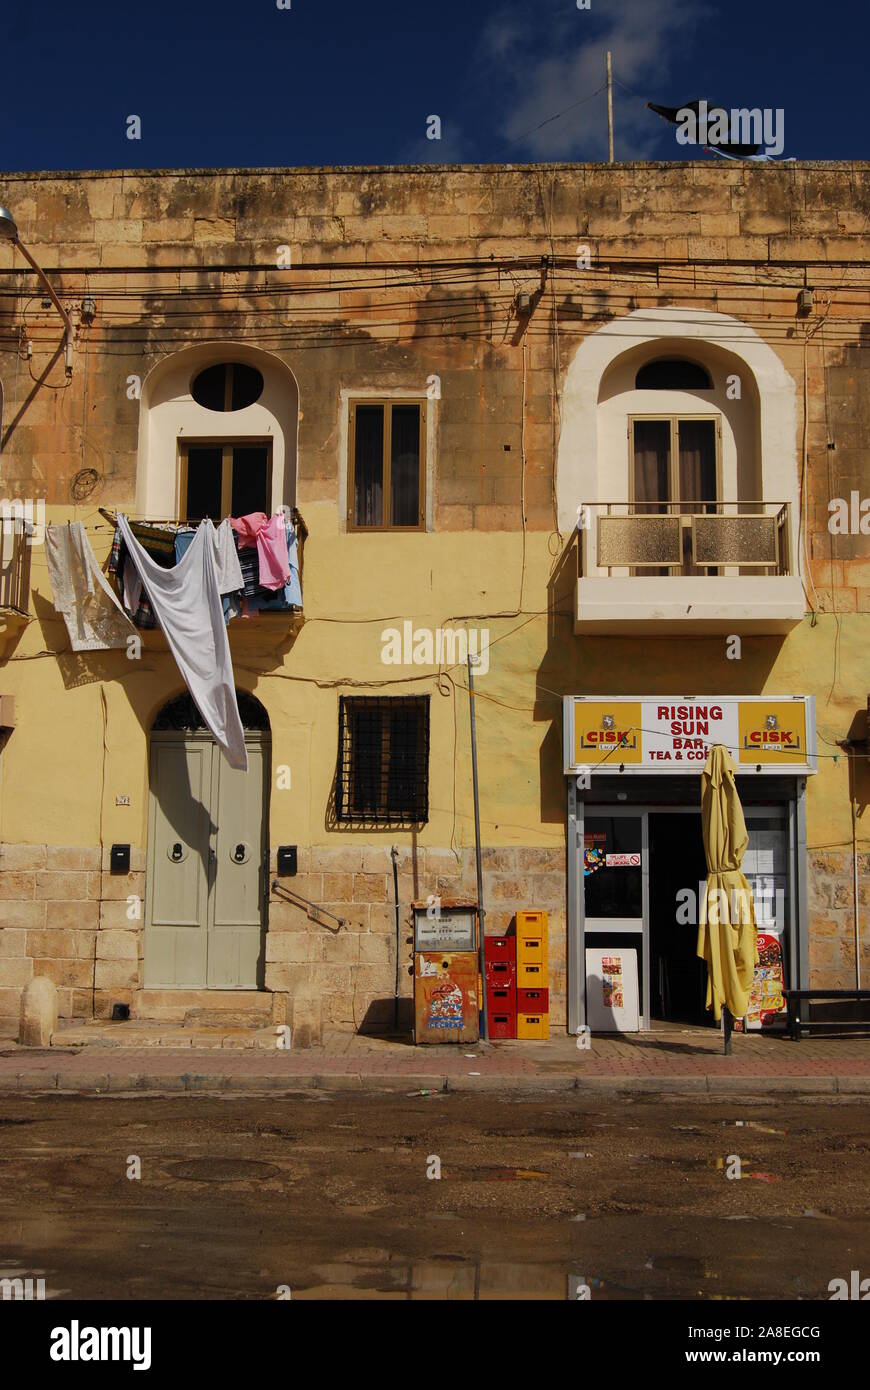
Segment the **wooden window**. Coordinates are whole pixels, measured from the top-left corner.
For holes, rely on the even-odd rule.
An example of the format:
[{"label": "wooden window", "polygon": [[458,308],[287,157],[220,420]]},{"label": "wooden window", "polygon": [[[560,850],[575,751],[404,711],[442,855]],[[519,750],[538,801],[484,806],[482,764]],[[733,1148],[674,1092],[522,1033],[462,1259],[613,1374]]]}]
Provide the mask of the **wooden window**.
[{"label": "wooden window", "polygon": [[[683,418],[664,416],[629,419],[629,437],[631,461],[630,478],[630,498],[633,511],[640,515],[669,514],[715,513],[721,496],[720,474],[721,424],[719,416]],[[691,556],[691,528],[686,524],[683,533],[684,559],[682,573],[716,573],[695,568]],[[670,573],[667,568],[656,570],[646,568],[645,574]]]},{"label": "wooden window", "polygon": [[258,442],[206,443],[184,441],[179,444],[180,458],[179,519],[196,523],[208,516],[215,522],[229,516],[240,516],[259,511],[269,515],[271,511],[271,444]]},{"label": "wooden window", "polygon": [[420,400],[358,400],[350,402],[350,454],[348,470],[347,522],[349,530],[383,531],[388,530],[409,531],[425,529],[425,402]]},{"label": "wooden window", "polygon": [[363,822],[375,825],[421,825],[428,819],[429,697],[339,697],[339,761],[336,802],[338,822]]}]

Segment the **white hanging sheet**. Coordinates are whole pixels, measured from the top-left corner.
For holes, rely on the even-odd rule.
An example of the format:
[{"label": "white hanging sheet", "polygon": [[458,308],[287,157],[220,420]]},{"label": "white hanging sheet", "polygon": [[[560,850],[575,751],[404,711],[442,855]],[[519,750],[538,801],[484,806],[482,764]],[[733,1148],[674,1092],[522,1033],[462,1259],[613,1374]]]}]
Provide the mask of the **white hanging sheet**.
[{"label": "white hanging sheet", "polygon": [[153,561],[134,536],[126,517],[119,513],[117,521],[129,554],[139,573],[158,622],[165,635],[177,665],[205,723],[226,756],[230,766],[247,772],[248,763],[236,694],[216,564],[217,539],[212,521],[203,521],[183,558],[172,568],[166,570]]}]

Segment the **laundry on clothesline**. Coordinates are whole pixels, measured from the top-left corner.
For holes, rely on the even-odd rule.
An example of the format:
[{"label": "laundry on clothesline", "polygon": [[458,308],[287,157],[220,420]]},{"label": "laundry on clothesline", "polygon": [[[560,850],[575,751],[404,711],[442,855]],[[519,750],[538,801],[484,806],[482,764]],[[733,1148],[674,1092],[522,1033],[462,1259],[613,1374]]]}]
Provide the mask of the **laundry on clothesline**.
[{"label": "laundry on clothesline", "polygon": [[81,520],[62,525],[48,525],[45,530],[46,559],[54,606],[63,618],[73,651],[90,651],[124,648],[131,634],[135,635],[135,628],[101,571]]},{"label": "laundry on clothesline", "polygon": [[[228,518],[214,529],[219,584],[225,621],[240,617],[253,617],[256,612],[302,609],[298,538],[295,527],[286,513],[278,512],[269,520],[260,512],[241,518]],[[129,558],[120,530],[117,526],[107,570],[117,578],[125,608],[138,628],[152,629],[158,626],[150,601]],[[198,531],[190,525],[169,523],[163,526],[128,521],[131,531],[148,555],[162,568],[170,568],[183,557]],[[266,549],[267,578],[272,582],[264,583],[261,568],[261,552]],[[279,525],[283,535],[283,543],[277,541]],[[286,569],[286,579],[277,579]]]},{"label": "laundry on clothesline", "polygon": [[246,771],[248,763],[235,686],[220,589],[218,557],[222,549],[212,522],[204,521],[195,532],[181,559],[171,567],[162,566],[143,548],[123,514],[117,519],[128,560],[135,566],[159,627],[164,633],[178,668],[204,721],[232,767]]}]

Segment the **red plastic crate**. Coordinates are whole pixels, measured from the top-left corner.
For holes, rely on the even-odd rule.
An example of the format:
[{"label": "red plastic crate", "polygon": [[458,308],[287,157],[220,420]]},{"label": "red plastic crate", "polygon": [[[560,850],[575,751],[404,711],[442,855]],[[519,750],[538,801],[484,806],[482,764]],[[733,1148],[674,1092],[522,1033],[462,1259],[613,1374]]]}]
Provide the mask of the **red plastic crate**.
[{"label": "red plastic crate", "polygon": [[516,986],[516,973],[517,969],[515,961],[507,961],[498,960],[485,962],[487,987],[509,988]]},{"label": "red plastic crate", "polygon": [[493,1040],[500,1039],[516,1039],[516,1013],[501,1013],[488,1015],[488,1038]]},{"label": "red plastic crate", "polygon": [[488,984],[487,989],[487,1009],[488,1015],[507,1013],[517,1013],[517,992],[512,983],[509,987],[493,987]]},{"label": "red plastic crate", "polygon": [[549,1014],[549,1004],[548,1000],[549,992],[548,988],[517,987],[516,994],[516,1012],[531,1015]]},{"label": "red plastic crate", "polygon": [[516,963],[516,937],[504,937],[484,936],[484,955],[486,963],[503,961]]}]

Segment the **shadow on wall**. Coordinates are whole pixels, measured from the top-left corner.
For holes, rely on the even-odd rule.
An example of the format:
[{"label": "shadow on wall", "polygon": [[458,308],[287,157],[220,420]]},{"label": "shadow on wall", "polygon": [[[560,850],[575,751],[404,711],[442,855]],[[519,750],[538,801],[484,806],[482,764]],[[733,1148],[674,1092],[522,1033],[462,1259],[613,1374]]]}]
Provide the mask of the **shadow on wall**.
[{"label": "shadow on wall", "polygon": [[727,658],[727,636],[691,637],[628,637],[574,636],[573,625],[576,600],[578,535],[575,530],[565,546],[548,584],[548,646],[538,670],[534,721],[550,724],[540,746],[541,819],[546,822],[564,822],[566,810],[562,752],[562,696],[614,696],[629,699],[644,695],[761,695],[786,639],[784,635],[742,637],[740,660]]},{"label": "shadow on wall", "polygon": [[394,1037],[397,1040],[413,1046],[414,1012],[414,998],[403,997],[398,1000],[398,1018],[396,1022],[396,1002],[394,997],[383,997],[371,1001],[361,1022],[356,1030],[358,1034],[375,1034],[381,1037]]},{"label": "shadow on wall", "polygon": [[857,801],[857,814],[859,818],[864,814],[870,801],[870,707],[857,711],[851,723],[847,736],[847,743],[852,745],[849,749],[849,797]]},{"label": "shadow on wall", "polygon": [[[69,646],[69,639],[63,619],[54,607],[46,578],[47,597],[33,589],[31,602],[42,632],[45,649],[55,653],[65,689],[71,690],[85,685],[106,682],[123,683],[145,734],[151,729],[147,719],[139,713],[134,695],[136,682],[128,679],[140,674],[144,658],[165,657],[171,664],[171,670],[176,677],[178,672],[164,634],[158,629],[135,629],[142,642],[141,658],[130,659],[126,649],[74,652]],[[229,630],[231,657],[235,667],[242,655],[254,654],[265,671],[279,669],[294,646],[303,627],[290,622],[291,613],[275,612],[247,620],[234,618]],[[22,627],[9,637],[8,655],[13,651],[26,628]],[[242,624],[237,632],[232,631],[235,624]],[[288,620],[282,631],[282,619]],[[112,579],[106,576],[112,588]]]}]

